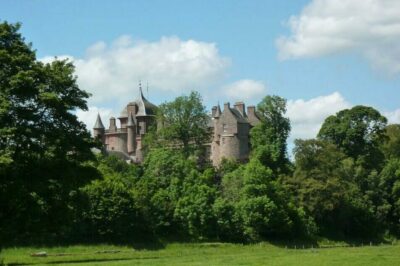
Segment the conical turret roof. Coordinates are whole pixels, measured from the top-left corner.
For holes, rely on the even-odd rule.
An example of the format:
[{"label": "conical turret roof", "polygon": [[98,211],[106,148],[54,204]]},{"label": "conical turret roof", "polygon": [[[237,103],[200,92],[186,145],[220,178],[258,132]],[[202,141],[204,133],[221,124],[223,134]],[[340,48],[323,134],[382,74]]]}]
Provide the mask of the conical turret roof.
[{"label": "conical turret roof", "polygon": [[95,125],[94,125],[93,129],[104,129],[104,125],[103,124],[99,113],[98,113]]}]

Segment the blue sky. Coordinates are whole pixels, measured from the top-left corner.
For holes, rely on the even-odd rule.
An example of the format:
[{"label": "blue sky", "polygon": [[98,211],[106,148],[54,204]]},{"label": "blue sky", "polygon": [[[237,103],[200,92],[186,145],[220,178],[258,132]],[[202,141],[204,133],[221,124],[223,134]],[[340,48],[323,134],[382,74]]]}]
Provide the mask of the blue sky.
[{"label": "blue sky", "polygon": [[93,98],[89,100],[90,112],[78,112],[78,116],[91,127],[94,116],[99,111],[105,120],[112,115],[117,115],[122,106],[137,96],[138,82],[141,78],[144,88],[149,82],[149,93],[145,92],[151,101],[159,103],[195,89],[201,92],[208,107],[218,102],[242,100],[249,104],[257,104],[265,94],[276,94],[288,99],[288,113],[293,125],[292,138],[314,137],[325,116],[357,104],[371,105],[387,115],[391,122],[400,123],[400,50],[397,46],[400,38],[400,3],[395,0],[378,0],[360,1],[356,0],[236,1],[230,0],[206,1],[18,1],[1,0],[0,5],[0,19],[23,24],[21,32],[37,51],[38,58],[47,62],[54,56],[71,58],[76,64],[79,85],[93,94]]}]

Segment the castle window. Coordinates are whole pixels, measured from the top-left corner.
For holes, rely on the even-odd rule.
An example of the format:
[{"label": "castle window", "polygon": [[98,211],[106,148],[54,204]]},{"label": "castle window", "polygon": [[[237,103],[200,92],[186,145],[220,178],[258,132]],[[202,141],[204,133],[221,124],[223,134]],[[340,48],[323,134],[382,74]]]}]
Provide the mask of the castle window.
[{"label": "castle window", "polygon": [[226,133],[227,131],[227,125],[225,124],[223,124],[223,132]]}]

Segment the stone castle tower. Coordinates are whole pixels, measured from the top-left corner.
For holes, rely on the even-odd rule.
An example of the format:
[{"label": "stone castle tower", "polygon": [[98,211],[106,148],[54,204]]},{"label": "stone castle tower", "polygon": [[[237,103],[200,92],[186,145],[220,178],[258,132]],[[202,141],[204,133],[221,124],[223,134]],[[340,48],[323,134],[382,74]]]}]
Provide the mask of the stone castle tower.
[{"label": "stone castle tower", "polygon": [[[121,126],[117,129],[116,119],[111,116],[109,128],[105,129],[99,114],[93,129],[94,137],[100,139],[104,146],[104,150],[109,154],[113,154],[128,161],[139,163],[143,161],[144,157],[142,146],[142,139],[148,131],[149,127],[156,124],[156,116],[157,107],[145,98],[140,87],[140,97],[135,101],[130,103],[122,110],[121,114],[118,118]],[[248,159],[250,151],[249,133],[251,128],[260,122],[254,106],[249,106],[246,113],[244,102],[237,102],[232,109],[229,103],[225,103],[222,112],[219,106],[213,106],[209,126],[212,133],[210,142],[203,144],[209,147],[209,158],[214,166],[218,166],[223,158],[229,158],[244,161]]]},{"label": "stone castle tower", "polygon": [[260,120],[256,113],[254,106],[249,106],[246,114],[244,102],[236,102],[233,109],[231,108],[229,103],[225,103],[222,112],[219,106],[214,106],[211,113],[213,131],[211,145],[210,158],[214,166],[218,166],[223,158],[229,158],[244,161],[248,159],[250,151],[250,144],[249,137],[250,129],[261,121]]},{"label": "stone castle tower", "polygon": [[118,118],[120,122],[120,128],[117,128],[115,117],[110,117],[110,124],[108,129],[105,129],[99,114],[93,129],[94,137],[100,139],[104,146],[105,151],[109,154],[113,154],[128,161],[135,162],[143,162],[143,157],[142,140],[150,126],[154,125],[157,107],[146,99],[143,95],[141,87],[140,88],[140,94],[137,100],[129,103],[122,111]]}]

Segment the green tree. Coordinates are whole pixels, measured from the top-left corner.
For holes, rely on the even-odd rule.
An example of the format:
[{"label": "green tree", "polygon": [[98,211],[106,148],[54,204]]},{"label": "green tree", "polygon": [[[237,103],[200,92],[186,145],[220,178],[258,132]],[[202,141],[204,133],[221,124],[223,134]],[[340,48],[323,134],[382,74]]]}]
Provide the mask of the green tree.
[{"label": "green tree", "polygon": [[143,176],[136,184],[136,197],[143,209],[145,215],[154,234],[162,236],[178,235],[179,233],[184,234],[174,218],[174,214],[177,203],[182,194],[182,188],[185,178],[190,175],[191,171],[197,168],[193,160],[188,160],[181,152],[169,149],[160,148],[150,150],[145,159],[143,166]]},{"label": "green tree", "polygon": [[291,187],[296,199],[298,206],[306,211],[306,213],[312,216],[324,234],[332,234],[337,237],[342,236],[360,236],[371,235],[377,232],[377,218],[373,210],[374,206],[369,199],[358,186],[357,175],[364,175],[364,173],[358,173],[361,169],[355,164],[353,159],[348,157],[334,144],[325,141],[310,139],[312,140],[296,140],[295,155],[295,171],[293,177],[285,180]]},{"label": "green tree", "polygon": [[[97,175],[92,166],[86,162],[94,159],[91,149],[94,144],[84,124],[78,121],[74,111],[78,109],[87,110],[86,100],[90,94],[78,88],[74,74],[74,66],[70,62],[56,60],[49,64],[45,64],[37,60],[31,45],[27,44],[19,32],[20,25],[3,22],[0,26],[0,171],[1,178],[0,187],[0,200],[2,207],[0,213],[0,226],[8,229],[0,231],[5,232],[15,239],[21,238],[28,240],[28,236],[41,231],[60,236],[66,232],[59,229],[69,222],[70,214],[68,203],[78,187]],[[10,223],[14,225],[14,230],[9,230]]]},{"label": "green tree", "polygon": [[336,145],[348,156],[361,162],[363,166],[369,169],[378,169],[382,166],[383,160],[383,155],[379,147],[383,141],[387,119],[376,110],[371,107],[361,106],[356,106],[350,109],[346,109],[339,112],[335,115],[328,117],[324,122],[318,134],[319,139],[328,141]]},{"label": "green tree", "polygon": [[148,223],[155,235],[166,237],[189,237],[193,239],[204,239],[213,235],[214,214],[212,208],[216,194],[216,188],[214,185],[214,180],[215,174],[213,169],[208,169],[202,172],[198,171],[196,160],[192,157],[187,157],[182,151],[169,149],[160,148],[150,150],[143,164],[144,174],[136,184],[135,192],[138,203],[142,207]]},{"label": "green tree", "polygon": [[189,96],[183,96],[177,97],[174,101],[161,104],[159,107],[158,119],[161,126],[157,134],[159,136],[159,140],[163,140],[169,143],[173,142],[181,146],[186,154],[188,154],[195,149],[201,149],[206,140],[208,141],[210,134],[208,127],[209,118],[206,112],[205,106],[203,106],[201,97],[199,93],[192,91]]},{"label": "green tree", "polygon": [[269,167],[276,173],[287,172],[289,161],[287,157],[287,140],[291,128],[289,119],[284,116],[286,112],[286,100],[278,96],[266,96],[258,105],[258,112],[261,122],[253,128],[251,129],[250,138],[253,151],[253,156],[257,156],[263,163],[265,165]]},{"label": "green tree", "polygon": [[216,216],[219,236],[227,239],[238,240],[238,238],[250,240],[257,240],[268,237],[284,236],[286,237],[292,234],[297,213],[291,202],[290,196],[275,177],[272,170],[264,165],[256,158],[252,158],[249,163],[240,167],[234,171],[227,174],[223,177],[221,185],[221,197],[215,202],[214,209]]},{"label": "green tree", "polygon": [[139,177],[138,167],[134,165],[130,165],[114,156],[101,157],[97,166],[103,177],[103,178],[92,181],[91,183],[80,189],[81,200],[78,202],[80,210],[80,215],[79,220],[74,230],[80,234],[79,240],[84,241],[90,240],[122,242],[127,241],[146,241],[151,237],[150,230],[143,214],[142,209],[136,200],[135,195],[135,184]]},{"label": "green tree", "polygon": [[400,158],[400,125],[398,124],[391,124],[393,125],[388,125],[385,129],[385,134],[386,138],[383,144],[382,145],[382,149],[387,159],[394,158]]},{"label": "green tree", "polygon": [[258,239],[261,237],[282,236],[286,236],[291,233],[293,222],[290,215],[289,198],[277,180],[274,180],[272,170],[266,167],[258,159],[252,159],[246,166],[244,170],[243,186],[241,190],[241,197],[238,203],[238,210],[242,219],[245,233],[250,239]]},{"label": "green tree", "polygon": [[385,210],[385,214],[388,214],[384,218],[384,222],[388,225],[389,229],[398,236],[400,235],[400,158],[394,158],[389,160],[385,166],[380,174],[380,180],[379,187],[383,193],[380,195],[384,200],[384,204],[379,205],[379,208]]},{"label": "green tree", "polygon": [[182,195],[179,197],[174,214],[174,218],[180,223],[189,236],[196,239],[206,239],[215,235],[215,216],[212,207],[216,197],[216,189],[213,185],[212,180],[214,176],[213,171],[209,170],[200,175],[197,171],[193,171],[187,176],[185,178],[182,185]]}]

